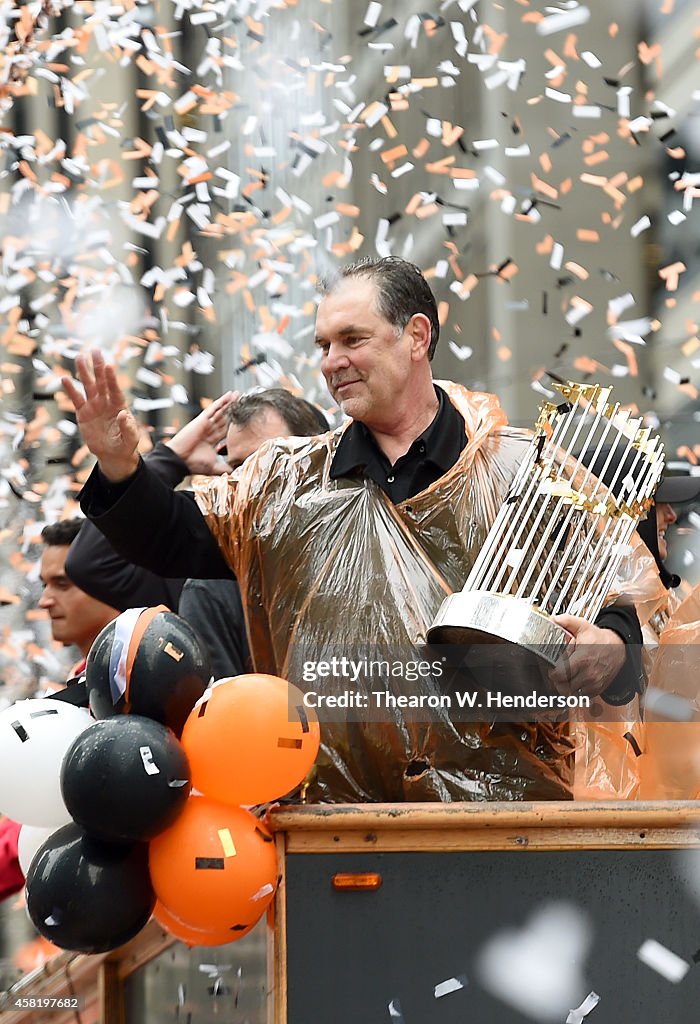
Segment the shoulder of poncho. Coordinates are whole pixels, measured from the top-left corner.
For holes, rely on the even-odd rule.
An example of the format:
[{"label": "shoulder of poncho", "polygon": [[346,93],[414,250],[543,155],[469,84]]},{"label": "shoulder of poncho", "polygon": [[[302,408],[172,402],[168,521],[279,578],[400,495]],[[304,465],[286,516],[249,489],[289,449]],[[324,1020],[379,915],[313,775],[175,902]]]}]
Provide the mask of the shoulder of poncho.
[{"label": "shoulder of poncho", "polygon": [[531,431],[509,426],[507,416],[496,394],[470,390],[461,384],[446,380],[435,380],[435,384],[443,390],[464,420],[468,437],[491,435],[495,437],[531,437]]}]

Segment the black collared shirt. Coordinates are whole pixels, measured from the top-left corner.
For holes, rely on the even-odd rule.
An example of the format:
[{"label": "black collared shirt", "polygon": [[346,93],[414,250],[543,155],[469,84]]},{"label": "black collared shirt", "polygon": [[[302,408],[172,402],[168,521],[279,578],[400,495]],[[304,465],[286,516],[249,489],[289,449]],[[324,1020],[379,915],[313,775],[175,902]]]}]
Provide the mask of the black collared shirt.
[{"label": "black collared shirt", "polygon": [[332,479],[356,475],[363,476],[376,482],[395,505],[422,491],[452,468],[467,442],[464,420],[442,389],[435,387],[439,408],[431,424],[412,444],[408,451],[392,465],[367,427],[358,421],[353,421],[341,437],[329,472]]}]

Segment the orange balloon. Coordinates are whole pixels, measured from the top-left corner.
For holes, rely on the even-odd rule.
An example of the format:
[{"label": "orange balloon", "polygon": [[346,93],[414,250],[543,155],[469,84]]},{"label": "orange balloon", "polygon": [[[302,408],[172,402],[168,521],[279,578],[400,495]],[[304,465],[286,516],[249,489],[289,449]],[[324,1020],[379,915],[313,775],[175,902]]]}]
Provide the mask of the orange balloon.
[{"label": "orange balloon", "polygon": [[159,900],[153,910],[153,916],[159,925],[176,938],[191,947],[196,946],[215,946],[227,944],[240,938],[247,934],[256,925],[251,925],[233,935],[229,929],[209,931],[193,928],[169,912]]},{"label": "orange balloon", "polygon": [[303,780],[316,759],[320,742],[320,727],[314,710],[304,706],[302,691],[282,678],[264,674],[248,674],[216,681],[207,690],[194,707],[184,726],[181,741],[190,763],[193,787],[213,799],[231,803],[251,805],[274,800],[286,794]]},{"label": "orange balloon", "polygon": [[149,846],[149,868],[154,891],[167,912],[191,929],[218,934],[226,932],[234,939],[258,921],[273,898],[277,881],[277,864],[275,846],[272,835],[256,817],[245,809],[215,802],[202,795],[191,795],[174,824],[152,840]]}]

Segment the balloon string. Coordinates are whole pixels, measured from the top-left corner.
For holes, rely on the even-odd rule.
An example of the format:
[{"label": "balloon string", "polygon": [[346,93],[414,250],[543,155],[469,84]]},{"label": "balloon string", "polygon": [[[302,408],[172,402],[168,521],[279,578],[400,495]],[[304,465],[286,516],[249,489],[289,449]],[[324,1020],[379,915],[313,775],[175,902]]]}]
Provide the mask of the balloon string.
[{"label": "balloon string", "polygon": [[71,1001],[75,1000],[74,1017],[77,1024],[83,1024],[83,1020],[80,1012],[79,1001],[79,997],[75,989],[70,973],[70,969],[72,965],[78,958],[77,954],[67,962],[64,969],[65,978]]}]

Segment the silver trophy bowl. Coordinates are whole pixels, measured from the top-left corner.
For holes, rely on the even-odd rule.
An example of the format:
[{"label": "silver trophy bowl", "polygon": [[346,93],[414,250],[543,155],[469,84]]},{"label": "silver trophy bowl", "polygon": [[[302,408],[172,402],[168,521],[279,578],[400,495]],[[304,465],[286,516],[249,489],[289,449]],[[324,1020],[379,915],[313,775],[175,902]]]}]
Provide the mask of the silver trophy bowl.
[{"label": "silver trophy bowl", "polygon": [[556,664],[571,639],[570,633],[524,599],[483,591],[462,591],[445,598],[427,634],[428,644],[470,645],[475,644],[514,644],[530,652],[551,666]]}]

